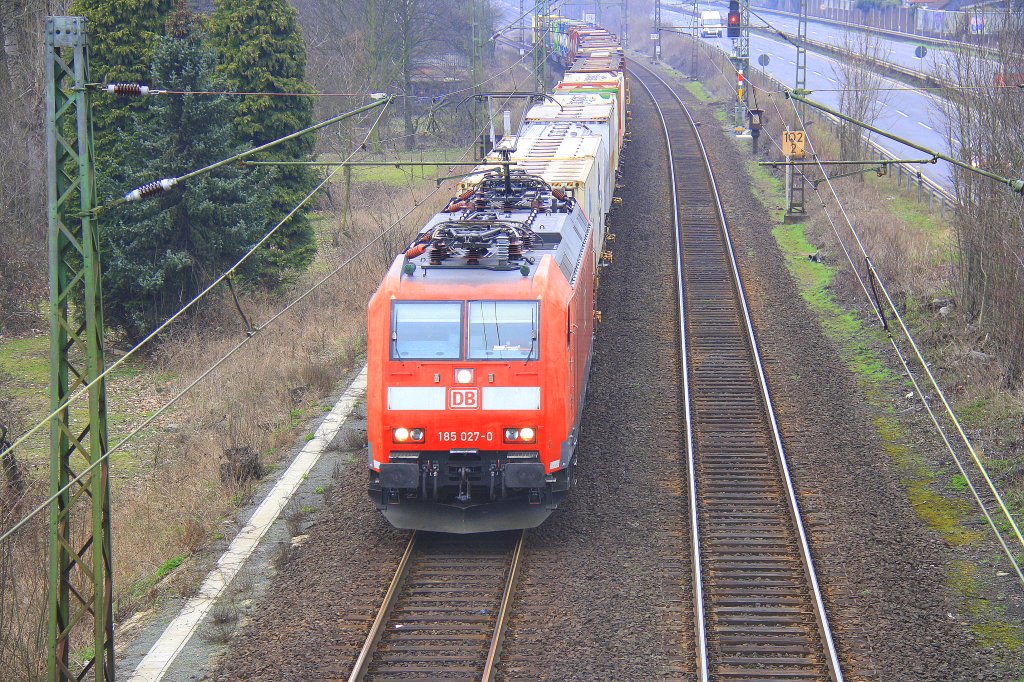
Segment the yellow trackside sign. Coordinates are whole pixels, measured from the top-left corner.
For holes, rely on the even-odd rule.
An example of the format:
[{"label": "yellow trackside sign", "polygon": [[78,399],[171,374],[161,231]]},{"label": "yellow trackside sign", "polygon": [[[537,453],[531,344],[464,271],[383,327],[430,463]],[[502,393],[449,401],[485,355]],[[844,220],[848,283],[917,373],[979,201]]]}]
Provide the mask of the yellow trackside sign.
[{"label": "yellow trackside sign", "polygon": [[806,137],[804,131],[800,130],[783,131],[783,153],[788,158],[803,158],[805,154],[804,150]]}]

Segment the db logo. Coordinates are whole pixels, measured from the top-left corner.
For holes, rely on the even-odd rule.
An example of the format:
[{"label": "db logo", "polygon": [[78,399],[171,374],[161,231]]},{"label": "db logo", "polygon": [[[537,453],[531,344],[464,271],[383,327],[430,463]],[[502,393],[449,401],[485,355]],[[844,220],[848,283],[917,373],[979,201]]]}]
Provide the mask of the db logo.
[{"label": "db logo", "polygon": [[449,409],[478,409],[479,405],[479,389],[450,389],[448,396],[448,405]]}]

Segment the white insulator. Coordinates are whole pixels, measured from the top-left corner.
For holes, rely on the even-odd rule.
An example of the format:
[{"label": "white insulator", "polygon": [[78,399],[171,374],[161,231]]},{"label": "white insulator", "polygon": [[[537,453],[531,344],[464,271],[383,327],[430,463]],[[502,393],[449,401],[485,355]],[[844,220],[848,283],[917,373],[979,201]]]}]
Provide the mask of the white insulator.
[{"label": "white insulator", "polygon": [[132,83],[110,83],[103,88],[103,91],[109,94],[117,96],[144,96],[152,93],[157,93],[162,91],[151,90],[148,86]]},{"label": "white insulator", "polygon": [[502,234],[497,237],[497,254],[499,265],[503,266],[508,263],[509,251],[509,239],[507,235]]},{"label": "white insulator", "polygon": [[129,192],[124,198],[127,202],[139,201],[154,195],[168,191],[176,185],[178,181],[176,178],[166,178],[146,184]]}]

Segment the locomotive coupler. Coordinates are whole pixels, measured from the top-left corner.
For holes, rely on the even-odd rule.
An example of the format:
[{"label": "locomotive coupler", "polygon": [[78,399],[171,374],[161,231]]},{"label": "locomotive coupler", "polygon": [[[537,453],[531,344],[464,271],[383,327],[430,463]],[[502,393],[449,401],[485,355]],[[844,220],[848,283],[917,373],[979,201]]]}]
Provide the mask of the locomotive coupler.
[{"label": "locomotive coupler", "polygon": [[489,492],[490,500],[495,500],[495,487],[496,477],[499,476],[498,468],[496,464],[491,464],[490,469],[490,481]]},{"label": "locomotive coupler", "polygon": [[469,502],[471,498],[470,486],[468,478],[469,472],[469,467],[461,467],[459,470],[460,474],[459,491],[456,500],[460,502]]}]

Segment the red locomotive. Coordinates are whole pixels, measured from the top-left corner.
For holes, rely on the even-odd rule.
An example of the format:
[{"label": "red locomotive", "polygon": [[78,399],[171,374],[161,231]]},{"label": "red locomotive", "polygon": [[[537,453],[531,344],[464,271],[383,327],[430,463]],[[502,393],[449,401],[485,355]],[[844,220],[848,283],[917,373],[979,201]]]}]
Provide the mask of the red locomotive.
[{"label": "red locomotive", "polygon": [[596,52],[581,50],[573,71],[547,100],[528,109],[518,134],[504,139],[488,165],[463,183],[462,192],[423,227],[412,244],[396,259],[370,302],[368,317],[368,390],[369,495],[395,527],[461,533],[536,527],[556,508],[573,482],[582,409],[592,353],[595,290],[622,137],[625,94],[621,57],[610,60],[607,33],[602,31]]}]

